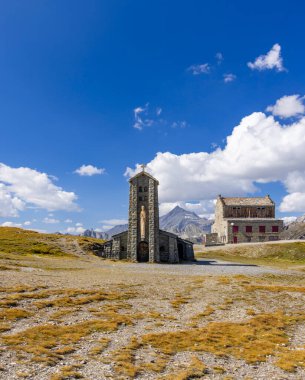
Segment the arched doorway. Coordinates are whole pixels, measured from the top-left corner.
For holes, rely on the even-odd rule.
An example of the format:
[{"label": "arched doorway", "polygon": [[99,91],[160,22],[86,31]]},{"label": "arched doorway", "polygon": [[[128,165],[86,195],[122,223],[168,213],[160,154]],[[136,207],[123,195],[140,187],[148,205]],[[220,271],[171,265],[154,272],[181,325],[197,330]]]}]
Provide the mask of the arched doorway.
[{"label": "arched doorway", "polygon": [[144,241],[142,241],[138,244],[137,257],[137,261],[140,262],[148,262],[149,260],[149,250],[148,243]]},{"label": "arched doorway", "polygon": [[179,259],[181,262],[184,258],[184,248],[182,243],[178,243],[178,253]]}]

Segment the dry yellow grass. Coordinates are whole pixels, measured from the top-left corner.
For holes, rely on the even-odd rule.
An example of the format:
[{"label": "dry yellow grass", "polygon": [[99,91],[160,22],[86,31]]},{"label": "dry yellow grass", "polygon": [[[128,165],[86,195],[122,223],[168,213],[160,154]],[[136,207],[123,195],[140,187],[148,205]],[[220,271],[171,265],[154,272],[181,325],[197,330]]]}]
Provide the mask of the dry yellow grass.
[{"label": "dry yellow grass", "polygon": [[174,299],[171,302],[172,307],[175,309],[178,309],[182,306],[180,305],[187,304],[189,302],[190,298],[185,296],[182,294],[176,294]]},{"label": "dry yellow grass", "polygon": [[209,323],[206,327],[174,332],[150,334],[144,335],[141,343],[144,345],[150,345],[155,348],[166,354],[173,354],[180,351],[204,351],[212,353],[218,356],[231,355],[244,360],[249,363],[252,363],[266,360],[267,355],[274,355],[282,344],[288,344],[288,340],[285,329],[292,324],[305,319],[305,315],[286,316],[280,312],[270,314],[262,314],[241,323],[223,322],[215,322]]},{"label": "dry yellow grass", "polygon": [[60,348],[65,351],[66,355],[67,351],[71,351],[71,346],[75,348],[77,343],[83,338],[95,332],[102,331],[115,331],[119,326],[123,324],[127,325],[132,323],[129,317],[118,314],[112,314],[111,319],[97,320],[90,320],[79,323],[66,326],[48,324],[36,326],[15,334],[3,336],[1,339],[3,343],[18,352],[24,352],[33,355],[32,360],[38,362],[44,362],[49,365],[53,364],[62,357],[61,353],[55,352]]},{"label": "dry yellow grass", "polygon": [[164,376],[160,377],[160,380],[186,380],[198,378],[202,378],[206,373],[207,368],[205,364],[195,356],[194,355],[191,359],[190,365],[186,368]]},{"label": "dry yellow grass", "polygon": [[62,367],[59,373],[52,374],[50,380],[61,380],[80,379],[84,377],[80,374],[80,373],[76,371],[76,369],[80,369],[83,366],[79,365],[68,365],[70,366],[66,366]]},{"label": "dry yellow grass", "polygon": [[0,321],[7,321],[5,320],[14,321],[20,319],[29,317],[30,316],[34,314],[30,312],[22,309],[11,308],[13,309],[5,309],[1,311],[0,312]]}]

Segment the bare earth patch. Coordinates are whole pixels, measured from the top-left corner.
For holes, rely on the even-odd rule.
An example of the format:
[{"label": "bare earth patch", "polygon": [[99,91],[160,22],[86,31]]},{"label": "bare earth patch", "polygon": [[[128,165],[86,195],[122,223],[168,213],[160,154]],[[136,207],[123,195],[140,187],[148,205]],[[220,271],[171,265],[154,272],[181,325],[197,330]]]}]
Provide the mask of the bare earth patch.
[{"label": "bare earth patch", "polygon": [[[30,256],[17,257],[9,256],[10,268],[1,270],[0,297],[0,379],[64,380],[69,379],[150,379],[176,380],[191,379],[305,379],[305,274],[299,271],[286,271],[235,263],[227,264],[215,261],[209,264],[202,262],[191,265],[162,265],[119,263],[104,260],[91,256],[34,257]],[[0,265],[8,266],[8,256],[0,259]],[[33,270],[19,270],[26,267]]]}]

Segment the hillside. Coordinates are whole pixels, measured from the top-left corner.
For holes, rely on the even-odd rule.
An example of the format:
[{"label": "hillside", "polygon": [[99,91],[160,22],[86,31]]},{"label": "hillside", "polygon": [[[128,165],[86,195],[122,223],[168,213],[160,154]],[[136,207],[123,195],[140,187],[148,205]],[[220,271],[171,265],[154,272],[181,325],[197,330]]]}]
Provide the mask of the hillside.
[{"label": "hillside", "polygon": [[44,234],[33,231],[10,227],[0,227],[0,255],[40,255],[56,257],[57,256],[78,256],[85,255],[89,253],[94,253],[98,251],[103,240],[99,240],[91,238],[85,237],[66,235]]},{"label": "hillside", "polygon": [[194,255],[198,258],[205,258],[222,259],[228,261],[235,261],[260,265],[261,264],[266,264],[274,266],[290,265],[290,264],[304,267],[305,263],[305,242],[297,241],[292,242],[286,241],[281,242],[267,243],[254,243],[235,245],[228,245],[220,247],[212,247],[209,249],[198,246],[198,252]]},{"label": "hillside", "polygon": [[287,225],[281,235],[281,238],[290,240],[293,239],[305,239],[305,215],[303,215],[295,220],[295,221]]}]

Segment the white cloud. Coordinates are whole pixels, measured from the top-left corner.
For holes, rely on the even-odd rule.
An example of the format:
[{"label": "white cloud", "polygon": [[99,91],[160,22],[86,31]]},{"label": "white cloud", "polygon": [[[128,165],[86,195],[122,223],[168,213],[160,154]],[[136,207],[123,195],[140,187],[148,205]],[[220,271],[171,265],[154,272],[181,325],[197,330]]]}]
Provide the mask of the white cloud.
[{"label": "white cloud", "polygon": [[215,58],[216,56],[216,60],[218,64],[221,64],[224,58],[223,59],[223,54],[221,52],[217,52],[219,53],[216,53]]},{"label": "white cloud", "polygon": [[32,222],[30,221],[26,221],[22,224],[25,226],[28,226],[32,224]]},{"label": "white cloud", "polygon": [[16,227],[21,228],[23,225],[20,223],[16,223],[9,221],[5,222],[4,222],[0,225],[3,227]]},{"label": "white cloud", "polygon": [[163,111],[161,107],[152,108],[149,103],[146,103],[145,106],[141,106],[137,107],[133,110],[134,115],[133,128],[134,128],[140,131],[147,127],[158,126],[176,128],[184,128],[187,126],[187,122],[183,120],[181,121],[172,121],[161,118],[161,114]]},{"label": "white cloud", "polygon": [[19,212],[25,209],[25,202],[20,199],[12,194],[7,187],[7,186],[2,183],[0,183],[0,217],[17,217]]},{"label": "white cloud", "polygon": [[295,220],[296,222],[297,217],[295,216],[289,216],[281,218],[283,221],[285,226],[286,226],[294,222]]},{"label": "white cloud", "polygon": [[82,234],[85,230],[86,229],[80,226],[77,227],[69,227],[63,232],[70,234]]},{"label": "white cloud", "polygon": [[134,114],[134,122],[133,127],[136,129],[141,130],[146,127],[150,127],[154,125],[156,121],[161,114],[162,113],[162,109],[158,106],[155,110],[151,111],[149,104],[150,103],[146,103],[145,106],[141,106],[137,107],[133,110]]},{"label": "white cloud", "polygon": [[66,192],[60,187],[55,185],[52,181],[51,177],[44,173],[25,167],[13,168],[1,163],[0,164],[0,216],[5,217],[14,217],[18,216],[19,212],[23,210],[28,206],[33,206],[49,210],[76,210],[77,206],[75,203],[77,197],[74,192]]},{"label": "white cloud", "polygon": [[[272,117],[260,112],[255,112],[241,120],[240,124],[236,126],[226,140],[226,145],[223,149],[217,148],[210,153],[204,152],[176,155],[169,152],[157,153],[156,157],[147,165],[147,170],[160,181],[159,194],[160,203],[184,202],[202,200],[213,200],[219,193],[229,196],[250,194],[258,191],[260,183],[264,183],[280,181],[285,185],[289,194],[284,198],[281,207],[281,211],[305,211],[305,186],[300,190],[291,184],[297,180],[290,180],[290,172],[296,172],[297,179],[301,176],[300,182],[303,186],[305,154],[305,117],[301,118],[296,122],[289,125],[283,125]],[[142,169],[138,164],[135,169],[127,168],[125,175],[132,175]]]},{"label": "white cloud", "polygon": [[281,56],[281,46],[278,44],[274,44],[270,51],[265,55],[261,55],[255,59],[256,60],[252,63],[253,62],[248,62],[248,67],[253,70],[260,70],[258,71],[274,69],[278,71],[284,71],[285,69],[283,65],[283,60]]},{"label": "white cloud", "polygon": [[84,226],[82,225],[84,224],[79,222],[75,224],[76,226],[77,227]]},{"label": "white cloud", "polygon": [[178,122],[173,122],[171,125],[172,128],[180,128],[182,129],[187,127],[188,125],[186,121],[176,121]]},{"label": "white cloud", "polygon": [[60,222],[58,219],[46,217],[43,219],[43,223],[48,224],[56,224]]},{"label": "white cloud", "polygon": [[186,70],[192,72],[193,75],[208,74],[210,73],[211,69],[209,64],[208,63],[204,63],[206,64],[202,64],[192,65]]},{"label": "white cloud", "polygon": [[223,76],[225,84],[226,83],[228,83],[234,81],[236,79],[236,75],[235,75],[231,73],[227,73],[229,74],[224,74]]},{"label": "white cloud", "polygon": [[67,223],[71,223],[74,222],[70,219],[67,219],[63,222]]},{"label": "white cloud", "polygon": [[100,175],[105,173],[105,169],[103,168],[98,168],[92,165],[82,165],[81,167],[75,170],[75,173],[80,175],[81,176],[87,176]]},{"label": "white cloud", "polygon": [[267,107],[266,111],[271,112],[272,112],[273,115],[278,116],[282,118],[286,118],[294,116],[299,116],[305,113],[305,107],[303,103],[303,98],[298,95],[291,95],[289,96],[284,96],[276,101],[275,105]]}]

